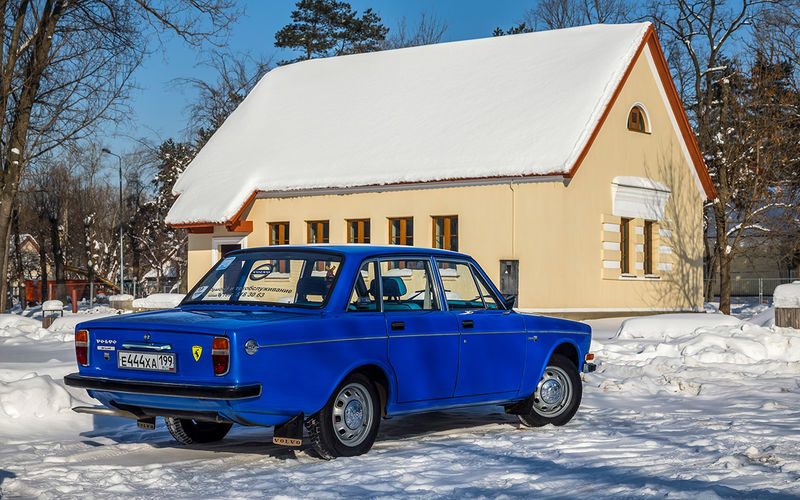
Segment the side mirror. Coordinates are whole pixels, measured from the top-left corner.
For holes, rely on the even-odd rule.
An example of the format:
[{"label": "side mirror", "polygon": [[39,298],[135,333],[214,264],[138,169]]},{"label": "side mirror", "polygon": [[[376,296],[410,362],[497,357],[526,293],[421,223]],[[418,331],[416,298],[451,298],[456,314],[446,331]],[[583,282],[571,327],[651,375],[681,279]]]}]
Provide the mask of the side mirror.
[{"label": "side mirror", "polygon": [[504,301],[504,305],[507,310],[509,310],[513,309],[514,305],[515,305],[517,296],[514,294],[510,294],[503,297]]}]

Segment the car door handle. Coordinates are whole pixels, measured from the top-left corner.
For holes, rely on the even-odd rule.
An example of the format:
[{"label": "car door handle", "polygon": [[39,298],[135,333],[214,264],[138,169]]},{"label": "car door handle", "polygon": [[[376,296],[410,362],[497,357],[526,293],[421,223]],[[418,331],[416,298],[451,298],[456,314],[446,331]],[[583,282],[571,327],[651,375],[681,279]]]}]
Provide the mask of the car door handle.
[{"label": "car door handle", "polygon": [[391,330],[394,331],[400,331],[405,329],[405,325],[403,321],[395,321],[391,322]]},{"label": "car door handle", "polygon": [[472,320],[462,320],[462,327],[465,328],[473,328],[474,326],[474,321]]}]

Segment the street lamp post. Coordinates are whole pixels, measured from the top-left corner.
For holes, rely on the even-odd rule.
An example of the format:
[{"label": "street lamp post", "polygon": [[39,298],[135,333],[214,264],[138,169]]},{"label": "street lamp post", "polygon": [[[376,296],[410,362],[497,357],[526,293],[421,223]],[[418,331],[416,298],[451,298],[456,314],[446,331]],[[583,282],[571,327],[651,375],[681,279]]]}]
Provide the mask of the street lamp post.
[{"label": "street lamp post", "polygon": [[120,252],[120,294],[124,294],[124,271],[123,262],[124,264],[123,255],[123,191],[122,168],[122,161],[120,156],[112,152],[106,148],[102,148],[102,153],[103,153],[117,157],[119,166],[119,196],[120,218],[119,240]]}]

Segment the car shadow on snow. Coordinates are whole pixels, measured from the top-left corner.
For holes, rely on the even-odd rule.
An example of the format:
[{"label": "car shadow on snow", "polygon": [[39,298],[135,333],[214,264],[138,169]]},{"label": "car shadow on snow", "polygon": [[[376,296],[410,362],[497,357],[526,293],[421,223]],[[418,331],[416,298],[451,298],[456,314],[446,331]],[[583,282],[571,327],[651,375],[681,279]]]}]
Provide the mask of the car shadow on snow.
[{"label": "car shadow on snow", "polygon": [[505,426],[510,429],[516,428],[518,424],[517,418],[513,415],[505,414],[503,410],[496,406],[482,406],[476,407],[403,416],[382,420],[376,441],[386,441],[414,437],[420,437],[430,434],[446,432],[457,432],[487,425]]},{"label": "car shadow on snow", "polygon": [[[118,444],[146,444],[153,448],[190,450],[198,452],[241,454],[252,454],[284,460],[295,458],[298,451],[316,457],[305,432],[303,445],[298,448],[289,448],[272,444],[272,428],[235,426],[223,440],[215,443],[184,445],[177,442],[171,437],[165,427],[162,419],[157,419],[157,430],[139,430],[133,421],[116,417],[98,417],[93,430],[81,433],[85,444],[95,447],[104,446],[94,438],[107,438]],[[492,405],[402,416],[382,420],[380,426],[376,441],[383,442],[421,437],[432,434],[466,431],[489,425],[514,429],[517,425],[516,417],[504,413],[500,407]]]},{"label": "car shadow on snow", "polygon": [[[712,493],[721,498],[737,498],[781,500],[800,500],[800,495],[765,489],[739,489],[714,482],[697,479],[685,479],[647,474],[639,466],[568,464],[530,456],[516,455],[512,449],[505,453],[497,453],[477,444],[463,443],[458,446],[459,463],[480,463],[491,469],[518,472],[530,478],[526,481],[504,487],[503,494],[513,496],[530,496],[534,492],[531,486],[540,483],[539,479],[545,480],[542,484],[568,484],[572,481],[577,489],[573,489],[570,496],[577,497],[583,493],[600,492],[616,492],[611,496],[622,497],[629,495],[639,496],[642,491],[658,492],[666,496],[676,491],[684,495],[695,491],[698,497]],[[489,497],[498,495],[496,487],[485,487],[467,486],[453,489],[452,497]],[[427,441],[426,446],[447,452],[452,449],[452,443]]]}]

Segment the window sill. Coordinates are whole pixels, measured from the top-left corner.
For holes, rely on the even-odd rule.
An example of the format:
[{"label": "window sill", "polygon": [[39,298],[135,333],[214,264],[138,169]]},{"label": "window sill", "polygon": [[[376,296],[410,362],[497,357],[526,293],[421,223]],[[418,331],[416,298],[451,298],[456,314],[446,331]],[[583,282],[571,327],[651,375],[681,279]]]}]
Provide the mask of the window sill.
[{"label": "window sill", "polygon": [[661,277],[657,275],[648,275],[640,276],[629,274],[621,274],[618,278],[619,280],[628,281],[657,281],[661,280]]}]

